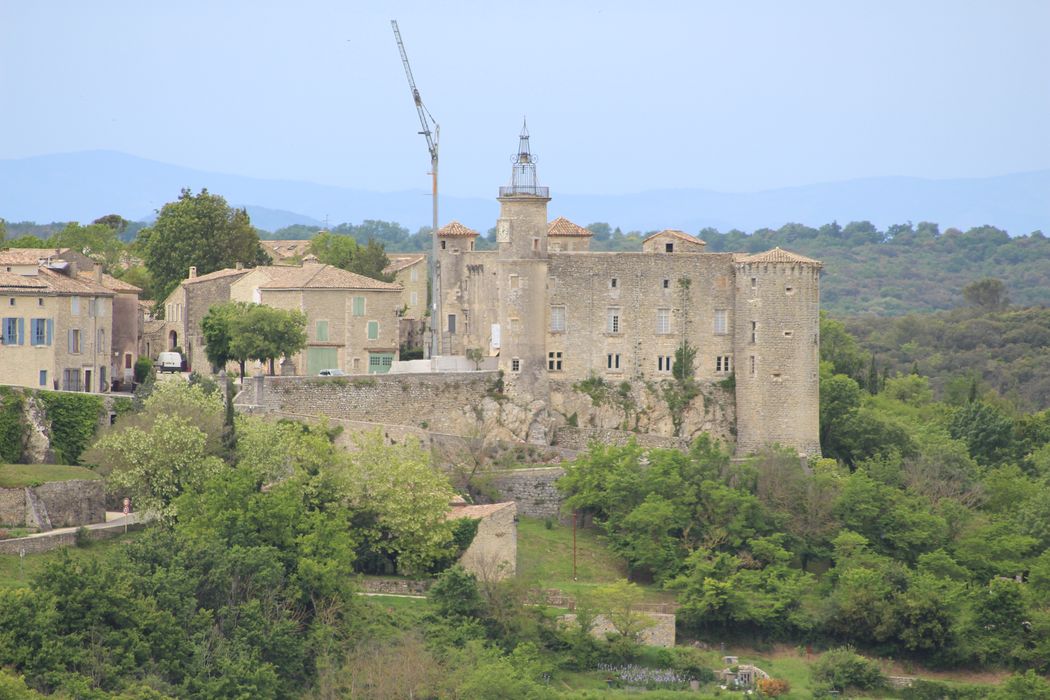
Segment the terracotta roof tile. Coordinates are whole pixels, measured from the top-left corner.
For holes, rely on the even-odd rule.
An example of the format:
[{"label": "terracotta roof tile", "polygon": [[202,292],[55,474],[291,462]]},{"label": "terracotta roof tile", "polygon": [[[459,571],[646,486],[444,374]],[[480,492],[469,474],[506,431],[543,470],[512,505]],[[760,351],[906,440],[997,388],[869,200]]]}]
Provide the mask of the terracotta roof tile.
[{"label": "terracotta roof tile", "polygon": [[672,229],[665,229],[649,236],[645,240],[653,239],[660,236],[669,236],[688,242],[700,245],[706,245],[705,241],[697,237],[691,235],[680,230]]},{"label": "terracotta roof tile", "polygon": [[548,236],[563,236],[590,237],[594,234],[589,230],[574,223],[563,217],[559,217],[549,223],[548,228]]},{"label": "terracotta roof tile", "polygon": [[0,272],[0,288],[9,289],[38,289],[40,290],[47,289],[48,285],[34,276],[5,272]]},{"label": "terracotta roof tile", "polygon": [[112,296],[115,292],[90,280],[76,279],[55,271],[42,267],[40,267],[38,277],[46,281],[49,287],[55,292],[79,295]]},{"label": "terracotta roof tile", "polygon": [[232,268],[226,268],[192,278],[187,278],[182,281],[183,285],[218,279],[229,276],[244,275],[252,270],[249,268],[240,269]]},{"label": "terracotta roof tile", "polygon": [[481,235],[478,232],[465,226],[457,221],[453,221],[439,229],[437,233],[439,237],[473,237]]},{"label": "terracotta roof tile", "polygon": [[259,285],[259,289],[367,289],[381,291],[401,291],[402,287],[398,284],[384,282],[329,265],[308,264],[300,267],[270,266],[257,268],[269,280]]},{"label": "terracotta roof tile", "polygon": [[0,264],[19,265],[37,264],[42,260],[69,252],[70,248],[9,248],[5,249],[0,249]]},{"label": "terracotta roof tile", "polygon": [[735,262],[742,263],[795,263],[822,266],[821,261],[810,258],[775,247],[774,249],[760,253],[735,258]]},{"label": "terracotta roof tile", "polygon": [[305,255],[312,241],[308,239],[297,239],[295,240],[261,240],[260,243],[267,252],[276,259],[282,259]]},{"label": "terracotta roof tile", "polygon": [[[102,286],[115,292],[128,293],[141,293],[142,289],[107,274],[103,274],[102,282]],[[78,272],[79,279],[94,282],[94,275],[93,270],[88,272]]]},{"label": "terracotta roof tile", "polygon": [[426,254],[414,254],[401,256],[387,255],[390,263],[383,271],[386,274],[393,274],[409,267],[410,267],[418,262],[426,260]]}]

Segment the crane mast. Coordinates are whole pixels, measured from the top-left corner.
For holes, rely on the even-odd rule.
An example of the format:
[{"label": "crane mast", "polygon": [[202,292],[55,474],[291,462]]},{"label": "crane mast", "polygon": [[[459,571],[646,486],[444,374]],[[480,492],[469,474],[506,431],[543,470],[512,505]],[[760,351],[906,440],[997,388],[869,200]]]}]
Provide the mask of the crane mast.
[{"label": "crane mast", "polygon": [[[431,283],[430,356],[434,357],[441,353],[441,316],[438,251],[438,150],[440,127],[423,104],[419,91],[416,86],[407,55],[396,20],[390,20],[399,50],[410,89],[422,129],[419,133],[425,137],[431,161],[432,189],[432,247],[429,263],[429,274]],[[432,122],[434,126],[433,134],[429,126]]]}]

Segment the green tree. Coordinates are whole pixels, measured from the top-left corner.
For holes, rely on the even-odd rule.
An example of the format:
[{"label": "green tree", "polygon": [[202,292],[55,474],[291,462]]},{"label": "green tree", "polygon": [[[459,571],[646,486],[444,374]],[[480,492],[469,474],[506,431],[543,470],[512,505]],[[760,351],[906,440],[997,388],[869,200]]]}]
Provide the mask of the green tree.
[{"label": "green tree", "polygon": [[998,310],[1006,308],[1010,303],[1008,292],[1002,280],[995,278],[985,278],[968,284],[963,290],[963,296],[967,303],[985,310]]},{"label": "green tree", "polygon": [[253,305],[242,302],[229,302],[211,306],[201,322],[202,332],[205,339],[205,350],[209,361],[216,370],[224,368],[229,361],[239,362],[241,376],[245,376],[245,364],[248,358],[247,347],[239,347],[241,354],[237,355],[233,354],[232,345],[234,336],[233,331],[237,319],[247,314]]},{"label": "green tree", "polygon": [[196,266],[198,274],[205,274],[242,263],[248,267],[266,263],[269,259],[260,245],[257,232],[252,226],[245,210],[231,208],[223,197],[211,194],[205,189],[195,196],[189,189],[183,189],[178,200],[163,205],[153,225],[139,232],[137,247],[154,281],[157,300],[163,300],[186,277],[190,266]]},{"label": "green tree", "polygon": [[245,358],[268,362],[271,376],[275,374],[275,360],[280,357],[290,357],[304,348],[306,344],[306,315],[299,311],[278,309],[261,305],[253,305],[232,320],[229,326],[229,334],[228,357],[235,359]]},{"label": "green tree", "polygon": [[385,253],[383,244],[371,237],[365,245],[360,244],[351,236],[327,232],[321,232],[311,240],[310,250],[320,261],[352,272],[383,281],[392,281],[392,275],[384,274],[383,270],[389,265],[389,260]]},{"label": "green tree", "polygon": [[104,268],[107,272],[115,269],[120,263],[125,250],[125,245],[119,238],[117,229],[105,224],[97,223],[85,226],[72,222],[49,239],[49,243],[56,247],[68,247],[86,255],[96,262],[102,263]]}]

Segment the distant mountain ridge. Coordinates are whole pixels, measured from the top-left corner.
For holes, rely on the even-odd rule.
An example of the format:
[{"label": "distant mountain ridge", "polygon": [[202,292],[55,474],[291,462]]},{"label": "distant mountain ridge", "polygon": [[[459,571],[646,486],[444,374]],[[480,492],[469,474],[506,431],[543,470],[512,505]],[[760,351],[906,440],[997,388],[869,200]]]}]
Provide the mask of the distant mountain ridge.
[{"label": "distant mountain ridge", "polygon": [[[936,180],[908,177],[877,177],[745,193],[727,193],[696,189],[664,189],[624,195],[578,195],[558,193],[557,183],[552,183],[551,218],[562,215],[582,225],[601,220],[630,231],[675,228],[695,232],[704,227],[750,230],[793,222],[816,226],[832,221],[870,220],[881,228],[896,223],[927,220],[962,229],[989,223],[1017,235],[1039,229],[1050,232],[1050,169],[992,177]],[[258,227],[270,230],[293,224],[359,222],[369,218],[395,221],[413,230],[431,222],[429,198],[424,190],[379,193],[300,181],[264,179],[201,171],[110,151],[88,151],[0,161],[0,217],[10,221],[87,221],[112,212],[134,220],[148,220],[164,203],[174,200],[184,186],[196,191],[204,187],[225,197],[232,205],[246,207]],[[499,215],[494,182],[492,199],[441,196],[442,224],[454,218],[485,233]]]}]

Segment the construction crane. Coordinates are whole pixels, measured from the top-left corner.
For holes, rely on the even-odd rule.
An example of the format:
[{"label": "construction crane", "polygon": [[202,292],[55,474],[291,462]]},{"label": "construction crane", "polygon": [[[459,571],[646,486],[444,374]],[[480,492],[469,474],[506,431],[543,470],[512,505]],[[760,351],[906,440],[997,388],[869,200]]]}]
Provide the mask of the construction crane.
[{"label": "construction crane", "polygon": [[[438,252],[438,148],[440,128],[423,103],[415,83],[409,61],[396,20],[391,20],[392,29],[398,46],[412,96],[419,118],[422,129],[419,133],[425,137],[431,160],[433,221],[432,222],[432,248],[429,263],[429,274],[431,282],[431,332],[430,357],[441,354],[441,315]],[[429,127],[433,124],[433,134]]]}]

